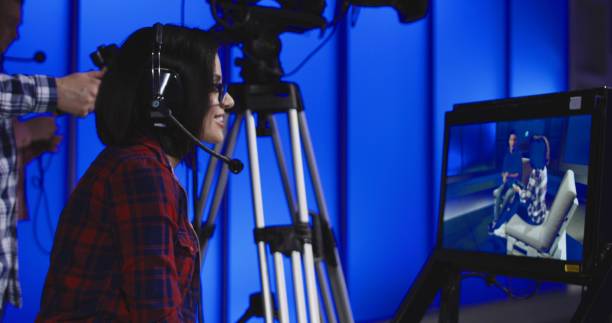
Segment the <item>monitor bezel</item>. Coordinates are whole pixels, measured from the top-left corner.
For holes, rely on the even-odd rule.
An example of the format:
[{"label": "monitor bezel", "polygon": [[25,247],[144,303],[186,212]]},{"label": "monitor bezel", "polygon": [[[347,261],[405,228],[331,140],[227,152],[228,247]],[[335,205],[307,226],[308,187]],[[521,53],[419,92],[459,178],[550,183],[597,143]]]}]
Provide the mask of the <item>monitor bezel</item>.
[{"label": "monitor bezel", "polygon": [[[465,270],[474,270],[499,274],[504,274],[573,283],[582,283],[590,273],[597,247],[597,215],[601,212],[603,176],[597,176],[602,172],[603,149],[605,134],[605,101],[607,89],[599,89],[514,98],[501,100],[475,102],[455,105],[454,110],[447,112],[445,117],[444,140],[440,188],[436,247],[438,254],[446,260],[451,261]],[[524,256],[504,255],[448,248],[443,247],[443,228],[445,204],[449,141],[449,130],[451,126],[506,121],[560,117],[568,117],[574,115],[592,115],[587,197],[582,260],[578,262],[554,259],[536,258]],[[581,97],[581,109],[570,109],[571,97]]]}]

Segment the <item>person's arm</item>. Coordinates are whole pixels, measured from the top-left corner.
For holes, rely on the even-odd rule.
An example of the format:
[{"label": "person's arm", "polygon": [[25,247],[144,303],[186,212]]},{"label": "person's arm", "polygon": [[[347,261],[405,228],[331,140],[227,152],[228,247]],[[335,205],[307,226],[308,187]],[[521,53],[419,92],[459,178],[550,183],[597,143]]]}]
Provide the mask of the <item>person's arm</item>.
[{"label": "person's arm", "polygon": [[155,160],[144,158],[138,160],[134,159],[123,162],[113,174],[108,188],[111,192],[112,215],[116,220],[117,242],[121,258],[122,290],[125,296],[130,314],[130,322],[155,322],[159,321],[176,322],[181,321],[179,309],[183,302],[179,288],[174,246],[177,229],[177,218],[178,204],[173,197],[173,185],[171,177]]},{"label": "person's arm", "polygon": [[5,118],[13,117],[30,113],[45,112],[52,112],[57,105],[58,99],[57,94],[56,79],[41,75],[28,76],[22,75],[14,75],[0,74],[0,117]]},{"label": "person's arm", "polygon": [[85,116],[93,111],[96,98],[101,79],[104,73],[100,71],[94,71],[83,73],[74,73],[60,78],[56,78],[40,75],[29,76],[0,74],[0,117],[7,118],[31,113],[48,112],[53,112],[57,109],[76,116]]},{"label": "person's arm", "polygon": [[514,178],[518,178],[519,174],[520,173],[506,173],[506,177]]}]

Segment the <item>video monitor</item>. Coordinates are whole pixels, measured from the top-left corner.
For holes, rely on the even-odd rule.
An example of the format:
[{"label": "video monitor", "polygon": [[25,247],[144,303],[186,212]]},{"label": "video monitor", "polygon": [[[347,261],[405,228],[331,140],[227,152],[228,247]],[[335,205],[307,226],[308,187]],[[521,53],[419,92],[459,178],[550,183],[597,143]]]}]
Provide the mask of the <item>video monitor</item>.
[{"label": "video monitor", "polygon": [[443,247],[453,249],[575,261],[582,261],[584,230],[584,221],[587,198],[589,154],[590,146],[591,115],[570,116],[456,125],[450,127],[446,176]]},{"label": "video monitor", "polygon": [[[600,186],[592,184],[601,178],[601,143],[603,135],[602,107],[598,107],[591,98],[576,106],[569,95],[563,94],[549,97],[543,96],[462,105],[446,115],[444,152],[440,201],[438,247],[466,261],[496,267],[504,271],[516,269],[538,272],[554,271],[580,273],[593,244],[590,228],[596,226],[599,201],[596,196]],[[547,270],[539,269],[538,264],[548,264]]]}]

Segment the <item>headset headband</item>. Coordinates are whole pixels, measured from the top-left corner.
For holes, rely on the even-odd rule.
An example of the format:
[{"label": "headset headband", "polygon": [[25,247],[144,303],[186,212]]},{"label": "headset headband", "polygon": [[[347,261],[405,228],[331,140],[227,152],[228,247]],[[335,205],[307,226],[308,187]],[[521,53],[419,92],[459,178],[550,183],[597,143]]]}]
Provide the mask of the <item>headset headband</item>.
[{"label": "headset headband", "polygon": [[161,78],[161,50],[163,42],[163,28],[161,24],[157,23],[154,26],[154,35],[155,33],[154,42],[154,47],[152,53],[152,69],[153,77],[152,88],[152,92],[155,97],[158,97],[162,95]]}]

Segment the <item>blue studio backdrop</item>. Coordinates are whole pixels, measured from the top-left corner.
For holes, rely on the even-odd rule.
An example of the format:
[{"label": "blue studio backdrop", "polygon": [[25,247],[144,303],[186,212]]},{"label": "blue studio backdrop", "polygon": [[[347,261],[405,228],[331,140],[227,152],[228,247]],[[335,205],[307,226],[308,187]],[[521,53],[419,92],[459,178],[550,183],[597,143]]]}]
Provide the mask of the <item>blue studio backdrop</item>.
[{"label": "blue studio backdrop", "polygon": [[[332,40],[300,71],[288,79],[300,85],[332,223],[342,256],[355,318],[361,322],[387,318],[394,313],[434,244],[440,174],[444,114],[454,103],[567,90],[568,2],[555,0],[470,0],[432,1],[428,18],[406,25],[399,24],[396,12],[389,8],[364,8],[348,22],[341,26]],[[9,73],[64,75],[74,67],[79,71],[94,69],[88,55],[101,44],[120,43],[135,29],[158,22],[206,28],[214,25],[207,3],[201,0],[97,1],[60,0],[56,1],[27,0],[19,39],[9,50],[8,55],[27,57],[37,50],[46,51],[48,59],[44,64],[8,62],[4,66]],[[206,258],[203,273],[205,317],[208,322],[235,322],[248,307],[248,296],[260,289],[256,250],[252,235],[254,226],[248,166],[242,174],[231,176],[227,198]],[[27,193],[31,219],[18,224],[20,274],[24,297],[24,308],[7,310],[6,322],[33,321],[38,310],[54,231],[60,213],[69,193],[67,140],[70,135],[67,117],[58,117],[59,132],[65,137],[58,153],[45,155],[27,167]],[[289,217],[270,139],[259,139],[266,224],[287,224]],[[75,176],[81,176],[103,147],[96,136],[94,115],[77,120]],[[285,71],[291,71],[320,41],[318,30],[303,35],[283,34],[281,60]],[[462,289],[463,303],[478,303],[500,298],[502,294],[478,281],[467,280]],[[226,80],[240,82],[238,68],[228,66],[240,52],[232,48],[224,58]],[[247,162],[245,135],[242,128],[234,155]],[[277,119],[281,130],[285,152],[289,152],[287,119],[280,115]],[[176,174],[190,190],[190,175],[181,165]],[[309,207],[314,208],[314,194],[311,186],[307,188]],[[331,20],[335,3],[329,0],[325,16]],[[201,153],[200,179],[208,156]],[[273,0],[260,3],[274,5]]]}]

